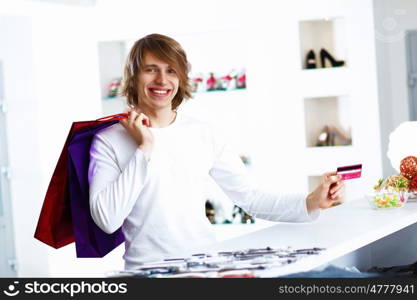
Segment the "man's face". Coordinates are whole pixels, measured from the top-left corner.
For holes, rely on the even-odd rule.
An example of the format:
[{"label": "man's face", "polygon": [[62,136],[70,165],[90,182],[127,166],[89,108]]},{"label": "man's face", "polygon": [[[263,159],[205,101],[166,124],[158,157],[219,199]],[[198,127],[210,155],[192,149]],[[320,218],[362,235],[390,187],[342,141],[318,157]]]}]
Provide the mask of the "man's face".
[{"label": "man's face", "polygon": [[145,107],[153,109],[159,109],[169,107],[171,110],[171,103],[178,90],[179,84],[179,79],[175,70],[167,63],[159,59],[150,52],[145,52],[143,59],[143,64],[139,76],[139,100],[140,106],[144,105]]}]

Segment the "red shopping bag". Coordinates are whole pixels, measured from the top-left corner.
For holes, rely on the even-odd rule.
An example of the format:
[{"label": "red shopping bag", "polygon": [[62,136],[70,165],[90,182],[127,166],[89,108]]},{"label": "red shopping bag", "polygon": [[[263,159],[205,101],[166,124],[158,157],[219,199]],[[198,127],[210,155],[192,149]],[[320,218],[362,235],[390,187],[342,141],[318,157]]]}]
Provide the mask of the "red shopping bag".
[{"label": "red shopping bag", "polygon": [[56,166],[48,187],[38,221],[34,237],[44,243],[55,248],[59,248],[74,242],[74,237],[71,210],[71,205],[69,197],[68,182],[68,145],[74,134],[80,131],[102,125],[105,122],[114,122],[128,117],[126,113],[122,113],[90,121],[86,121],[74,122],[71,127],[65,143]]}]

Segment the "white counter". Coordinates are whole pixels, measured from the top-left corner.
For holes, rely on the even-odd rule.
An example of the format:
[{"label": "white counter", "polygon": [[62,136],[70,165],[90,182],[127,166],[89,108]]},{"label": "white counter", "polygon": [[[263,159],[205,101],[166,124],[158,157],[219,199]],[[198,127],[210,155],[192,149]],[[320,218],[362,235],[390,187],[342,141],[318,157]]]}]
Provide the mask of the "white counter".
[{"label": "white counter", "polygon": [[[295,249],[318,247],[327,249],[319,255],[304,258],[297,262],[273,270],[268,275],[275,276],[311,270],[322,265],[336,261],[342,257],[354,253],[364,252],[363,247],[370,246],[365,255],[369,256],[367,266],[371,263],[377,264],[386,261],[404,263],[413,259],[417,261],[417,253],[415,246],[417,242],[417,231],[404,228],[417,223],[417,202],[408,203],[402,208],[386,210],[372,210],[365,199],[358,199],[321,212],[319,219],[311,223],[281,223],[232,239],[220,242],[204,249],[197,249],[194,253],[202,251],[211,252],[267,247],[285,247],[289,246]],[[398,247],[398,251],[393,249],[392,243],[385,245],[380,242],[385,239],[395,242],[394,247]],[[405,258],[403,249],[410,248],[413,257]],[[402,257],[392,260],[401,253]],[[402,231],[408,233],[401,236]],[[384,255],[391,259],[385,260]],[[376,248],[375,241],[379,241]],[[399,236],[393,239],[395,235]]]}]

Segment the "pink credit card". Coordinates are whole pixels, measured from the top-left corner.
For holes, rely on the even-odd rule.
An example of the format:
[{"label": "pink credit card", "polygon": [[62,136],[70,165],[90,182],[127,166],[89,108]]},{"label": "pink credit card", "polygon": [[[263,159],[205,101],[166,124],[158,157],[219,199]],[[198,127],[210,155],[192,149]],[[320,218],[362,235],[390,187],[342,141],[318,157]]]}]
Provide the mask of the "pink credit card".
[{"label": "pink credit card", "polygon": [[342,176],[342,180],[347,180],[361,177],[362,165],[363,164],[357,164],[353,165],[340,167],[337,168],[337,174]]}]

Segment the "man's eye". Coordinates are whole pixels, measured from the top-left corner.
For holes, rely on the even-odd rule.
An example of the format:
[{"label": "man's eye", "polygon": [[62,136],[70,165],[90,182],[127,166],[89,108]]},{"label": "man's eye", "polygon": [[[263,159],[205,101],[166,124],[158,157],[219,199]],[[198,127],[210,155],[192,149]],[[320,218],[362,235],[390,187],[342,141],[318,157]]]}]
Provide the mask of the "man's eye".
[{"label": "man's eye", "polygon": [[150,73],[155,72],[157,71],[156,68],[148,68],[144,70],[147,72],[152,72]]},{"label": "man's eye", "polygon": [[168,71],[167,72],[171,74],[175,74],[177,72],[173,69],[168,69]]}]

